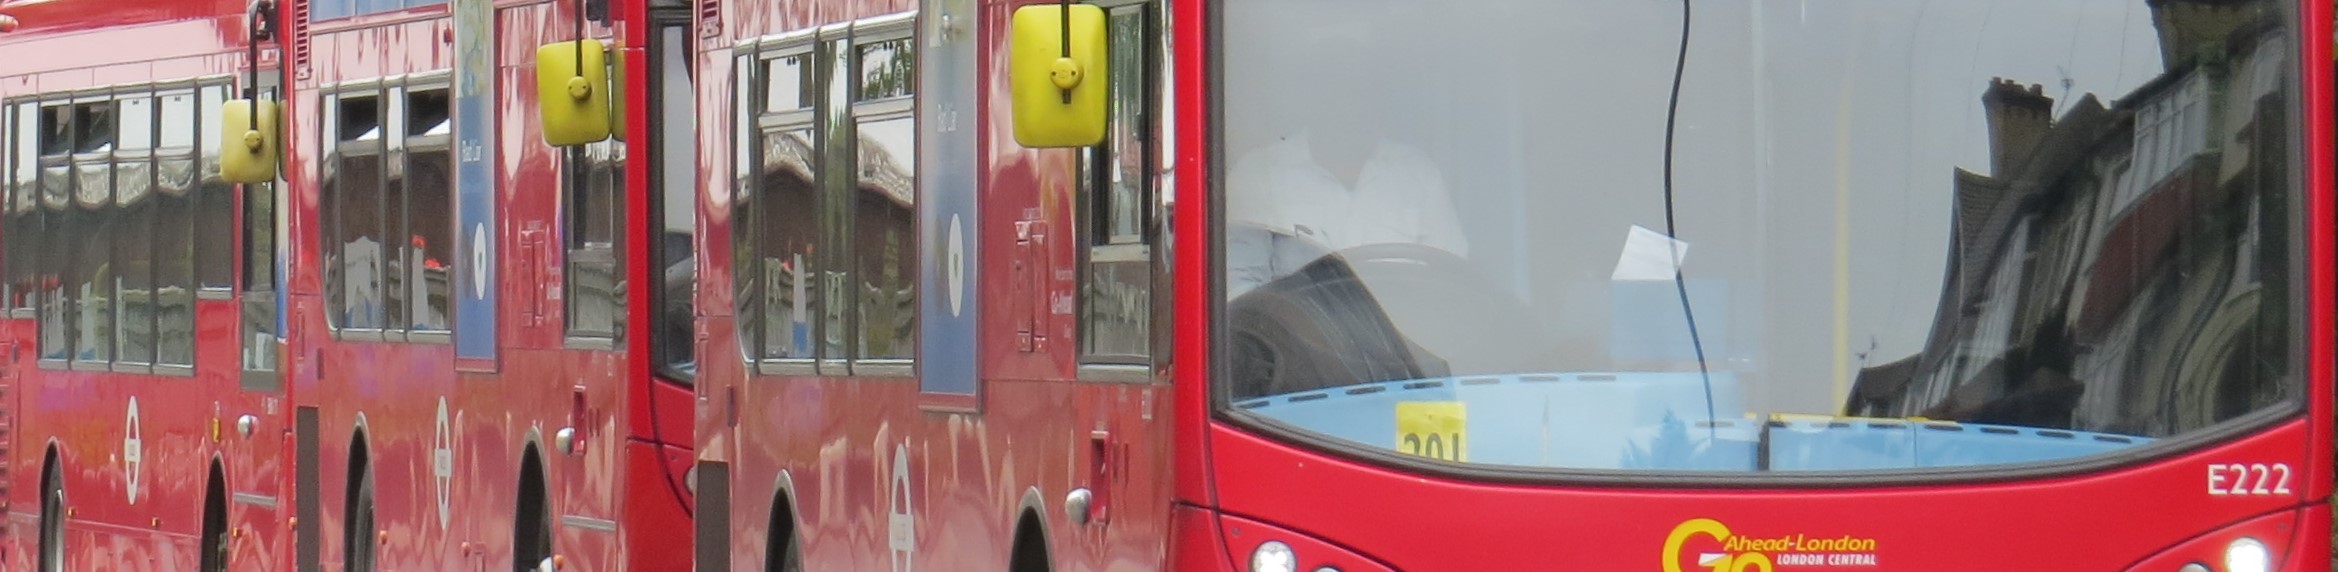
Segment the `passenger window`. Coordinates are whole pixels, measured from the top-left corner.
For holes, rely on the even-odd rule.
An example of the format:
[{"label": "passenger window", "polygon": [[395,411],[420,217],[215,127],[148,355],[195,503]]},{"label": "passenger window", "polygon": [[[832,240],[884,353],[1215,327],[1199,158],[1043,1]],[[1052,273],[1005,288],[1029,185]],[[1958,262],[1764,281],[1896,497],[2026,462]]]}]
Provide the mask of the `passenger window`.
[{"label": "passenger window", "polygon": [[566,313],[568,336],[617,340],[625,322],[623,299],[625,289],[624,240],[625,221],[624,208],[625,147],[613,139],[567,149],[564,203],[566,214]]},{"label": "passenger window", "polygon": [[322,186],[324,230],[318,234],[326,240],[322,246],[328,313],[336,327],[348,330],[380,329],[382,325],[383,296],[380,290],[382,265],[381,190],[386,174],[382,168],[383,144],[381,130],[383,108],[379,94],[366,93],[328,97],[325,140],[331,144]]},{"label": "passenger window", "polygon": [[398,193],[385,199],[386,213],[400,231],[392,245],[398,254],[387,262],[391,271],[388,282],[395,287],[394,307],[404,309],[404,321],[392,325],[392,329],[408,329],[415,332],[446,332],[451,324],[451,281],[453,226],[451,111],[449,93],[445,87],[405,91],[402,113],[404,166],[397,179],[403,184]]},{"label": "passenger window", "polygon": [[207,239],[216,240],[215,235],[197,234],[195,207],[198,164],[197,135],[198,131],[197,94],[191,88],[159,93],[156,98],[158,110],[155,162],[155,285],[158,318],[156,363],[191,367],[194,362],[195,311],[194,304],[197,287],[197,245]]},{"label": "passenger window", "polygon": [[143,93],[116,93],[117,147],[112,156],[115,201],[107,214],[116,227],[109,267],[113,272],[116,362],[126,364],[150,364],[154,362],[158,313],[154,293],[156,202],[154,190],[154,158],[149,151],[153,144],[156,110],[150,95]]},{"label": "passenger window", "polygon": [[852,105],[855,159],[849,171],[853,182],[849,243],[852,260],[853,318],[858,343],[852,354],[856,359],[904,361],[912,360],[917,328],[916,277],[916,131],[912,86],[915,78],[913,44],[908,37],[863,42],[855,47],[853,78],[858,78]]},{"label": "passenger window", "polygon": [[[817,283],[821,249],[819,153],[821,146],[813,131],[818,90],[812,51],[798,52],[760,59],[761,76],[741,79],[745,86],[737,94],[740,109],[734,145],[739,145],[733,221],[735,289],[742,303],[741,337],[751,357],[770,359],[810,359],[818,356],[814,335],[823,304]],[[741,73],[755,71],[756,64],[742,66]],[[744,107],[760,99],[761,109]],[[762,89],[761,99],[749,90]]]},{"label": "passenger window", "polygon": [[[201,181],[196,193],[196,229],[235,229],[236,186],[219,176],[219,152],[217,148],[222,127],[215,121],[202,122],[203,135],[197,143],[202,159]],[[201,287],[205,290],[224,291],[232,288],[234,275],[234,242],[229,240],[196,240],[196,266]],[[224,106],[227,86],[211,85],[200,89],[201,110],[216,110]]]},{"label": "passenger window", "polygon": [[1152,314],[1155,306],[1157,227],[1155,134],[1159,128],[1152,67],[1158,42],[1150,3],[1115,7],[1108,12],[1108,38],[1110,85],[1110,127],[1104,144],[1083,150],[1081,189],[1085,249],[1080,291],[1083,364],[1150,365],[1154,340]]},{"label": "passenger window", "polygon": [[67,287],[75,291],[74,319],[79,323],[72,360],[78,365],[109,366],[113,359],[117,329],[115,279],[117,272],[109,266],[113,245],[120,235],[114,211],[115,202],[111,155],[116,139],[114,109],[110,101],[78,101],[73,107],[73,153],[68,160],[72,200],[67,212],[68,241],[57,243],[71,253],[71,275]]},{"label": "passenger window", "polygon": [[38,108],[31,103],[5,106],[7,115],[5,134],[8,138],[5,174],[0,174],[8,188],[8,199],[5,206],[6,217],[0,229],[0,247],[5,247],[6,281],[6,310],[33,309],[37,299],[41,222],[36,180]]}]

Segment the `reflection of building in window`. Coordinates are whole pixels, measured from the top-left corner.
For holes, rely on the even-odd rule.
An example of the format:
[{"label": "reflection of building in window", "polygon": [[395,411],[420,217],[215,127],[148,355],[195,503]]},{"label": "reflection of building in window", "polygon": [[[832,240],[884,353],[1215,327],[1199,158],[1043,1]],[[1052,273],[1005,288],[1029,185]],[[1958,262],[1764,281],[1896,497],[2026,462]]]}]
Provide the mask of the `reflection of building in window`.
[{"label": "reflection of building in window", "polygon": [[1983,96],[1993,146],[1990,174],[1956,171],[1951,247],[1933,329],[1923,350],[1902,359],[1864,369],[1846,406],[1856,415],[1909,416],[2164,436],[2225,420],[2282,397],[2290,361],[2278,358],[2293,332],[2286,267],[2264,261],[2287,261],[2286,227],[2296,199],[2291,184],[2284,71],[2289,43],[2278,35],[2278,12],[2252,3],[2171,0],[2153,5],[2167,63],[2164,73],[2107,106],[2088,94],[2053,118],[2054,102],[2038,89],[2000,79]]}]

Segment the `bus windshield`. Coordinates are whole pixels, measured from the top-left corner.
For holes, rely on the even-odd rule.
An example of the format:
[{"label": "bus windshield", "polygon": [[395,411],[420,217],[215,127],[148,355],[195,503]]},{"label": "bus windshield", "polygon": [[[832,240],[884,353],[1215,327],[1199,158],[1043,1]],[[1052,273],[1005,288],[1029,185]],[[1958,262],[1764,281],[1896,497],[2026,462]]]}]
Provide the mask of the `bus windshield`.
[{"label": "bus windshield", "polygon": [[1723,2],[1251,0],[1221,3],[1216,51],[1223,289],[1219,392],[1226,416],[1321,442],[1478,465],[1649,471],[1898,471],[2078,459],[2192,434],[2296,404],[2301,391],[2302,209],[2296,6],[2267,0],[2033,0],[1994,2],[1744,0]]}]

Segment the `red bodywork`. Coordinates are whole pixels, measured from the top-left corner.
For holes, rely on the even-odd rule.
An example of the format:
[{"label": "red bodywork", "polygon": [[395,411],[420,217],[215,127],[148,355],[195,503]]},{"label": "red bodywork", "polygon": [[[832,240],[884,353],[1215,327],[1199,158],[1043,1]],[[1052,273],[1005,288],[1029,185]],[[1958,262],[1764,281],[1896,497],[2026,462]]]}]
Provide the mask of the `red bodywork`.
[{"label": "red bodywork", "polygon": [[[1006,310],[983,315],[979,397],[972,401],[921,394],[915,379],[771,376],[741,366],[731,307],[731,257],[727,208],[701,208],[701,332],[710,337],[699,411],[699,460],[729,471],[728,570],[759,570],[792,532],[808,569],[1002,568],[1012,558],[1021,519],[1033,518],[1057,570],[1249,570],[1249,553],[1265,540],[1282,540],[1300,553],[1300,571],[1333,564],[1340,570],[1665,569],[1667,539],[1678,535],[1681,553],[1763,552],[1762,546],[1726,551],[1721,537],[1842,539],[1874,556],[1874,562],[1778,563],[1779,568],[2105,570],[2172,570],[2190,561],[2221,564],[2226,544],[2244,534],[2266,542],[2284,570],[2323,570],[2329,546],[2332,459],[2333,259],[2331,45],[2307,40],[2302,56],[2309,140],[2310,392],[2306,406],[2255,433],[2117,468],[2040,478],[1923,485],[1705,488],[1466,481],[1365,463],[1259,434],[1217,419],[1211,405],[1213,189],[1210,1],[1177,1],[1166,34],[1173,55],[1174,159],[1174,304],[1155,310],[1175,322],[1171,362],[1146,383],[1080,382],[1073,343],[1053,343],[1025,352]],[[983,1],[980,10],[980,242],[985,258],[975,278],[985,308],[1008,308],[1071,296],[1076,285],[1066,276],[1020,285],[1003,260],[1029,222],[1074,229],[1074,152],[1020,148],[1008,134],[1005,31],[1012,8],[1028,2]],[[700,69],[726,69],[729,44],[911,9],[907,2],[726,2],[721,39],[701,47]],[[2282,464],[2295,472],[2291,495],[2210,495],[2210,473],[2235,464]],[[701,187],[721,190],[731,183],[728,135],[701,130]],[[700,74],[700,125],[730,123],[728,73]],[[1064,513],[1066,494],[1090,488],[1104,508],[1096,522],[1075,525]],[[2331,5],[2302,1],[2304,38],[2330,38]],[[1072,315],[1043,316],[1042,334],[1073,341]],[[1068,240],[1045,244],[1053,261],[1077,260]],[[914,520],[908,551],[895,545],[903,512]],[[1683,526],[1699,518],[1717,522],[1726,532]],[[910,452],[905,470],[891,460],[903,445]],[[906,478],[906,500],[891,484]]]},{"label": "red bodywork", "polygon": [[[251,392],[238,385],[238,301],[222,295],[199,300],[197,373],[189,379],[33,368],[37,321],[29,313],[10,316],[0,343],[8,425],[7,526],[3,569],[30,569],[38,538],[43,455],[55,450],[70,508],[66,561],[71,569],[195,569],[208,466],[216,461],[225,473],[234,570],[337,569],[341,566],[354,452],[363,447],[375,482],[378,566],[391,570],[487,569],[511,566],[523,462],[541,462],[555,553],[567,569],[685,570],[689,558],[687,494],[680,485],[690,442],[686,388],[649,380],[645,325],[624,334],[630,345],[577,345],[563,339],[558,151],[541,143],[533,107],[535,46],[569,38],[573,4],[504,1],[496,7],[497,227],[499,358],[490,371],[459,371],[451,343],[343,340],[326,322],[319,255],[319,104],[321,91],[341,82],[445,71],[453,64],[452,21],[446,4],[313,23],[296,20],[308,13],[306,1],[277,3],[286,24],[276,40],[262,43],[262,74],[273,76],[286,50],[298,54],[286,75],[285,221],[285,321],[282,390]],[[248,45],[243,2],[75,1],[0,4],[0,12],[22,23],[0,40],[0,94],[11,97],[118,84],[233,75],[241,88]],[[125,412],[132,395],[143,405],[143,491],[137,503],[127,502],[123,449]],[[298,489],[316,487],[317,562],[297,562]],[[295,412],[314,410],[314,483],[298,483]],[[434,474],[435,438],[449,441],[453,470],[443,489]],[[573,454],[554,450],[554,434],[574,427],[579,445]],[[250,438],[238,437],[236,419],[248,413],[259,420]],[[650,427],[650,403],[665,407],[662,429]],[[435,429],[442,398],[449,418],[444,438]],[[234,229],[203,229],[223,241],[237,239]],[[622,11],[613,33],[621,37],[630,22]]]}]

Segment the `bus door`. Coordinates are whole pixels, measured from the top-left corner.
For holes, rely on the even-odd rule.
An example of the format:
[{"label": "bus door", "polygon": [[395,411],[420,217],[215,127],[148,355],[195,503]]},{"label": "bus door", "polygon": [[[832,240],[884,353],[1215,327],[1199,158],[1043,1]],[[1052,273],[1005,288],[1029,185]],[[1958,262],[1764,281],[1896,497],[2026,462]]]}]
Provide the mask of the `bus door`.
[{"label": "bus door", "polygon": [[1167,480],[1152,476],[1166,474],[1169,387],[1166,366],[1170,352],[1170,292],[1167,220],[1167,155],[1165,7],[1159,0],[1110,0],[1091,3],[1104,10],[1110,117],[1102,144],[1080,148],[1078,200],[1079,274],[1079,350],[1083,424],[1090,431],[1086,446],[1077,453],[1082,470],[1066,503],[1076,528],[1064,537],[1083,547],[1070,558],[1092,558],[1096,565],[1138,555],[1109,553],[1114,547],[1135,546],[1122,536],[1167,525],[1166,503],[1114,501],[1167,498]]},{"label": "bus door", "polygon": [[695,146],[696,128],[694,74],[691,66],[693,29],[691,5],[681,0],[655,0],[649,10],[649,40],[646,53],[648,89],[646,112],[650,157],[649,165],[650,233],[649,251],[653,306],[652,361],[654,374],[665,381],[689,385],[696,380],[698,343],[693,308],[697,262],[694,239],[698,196]]}]

